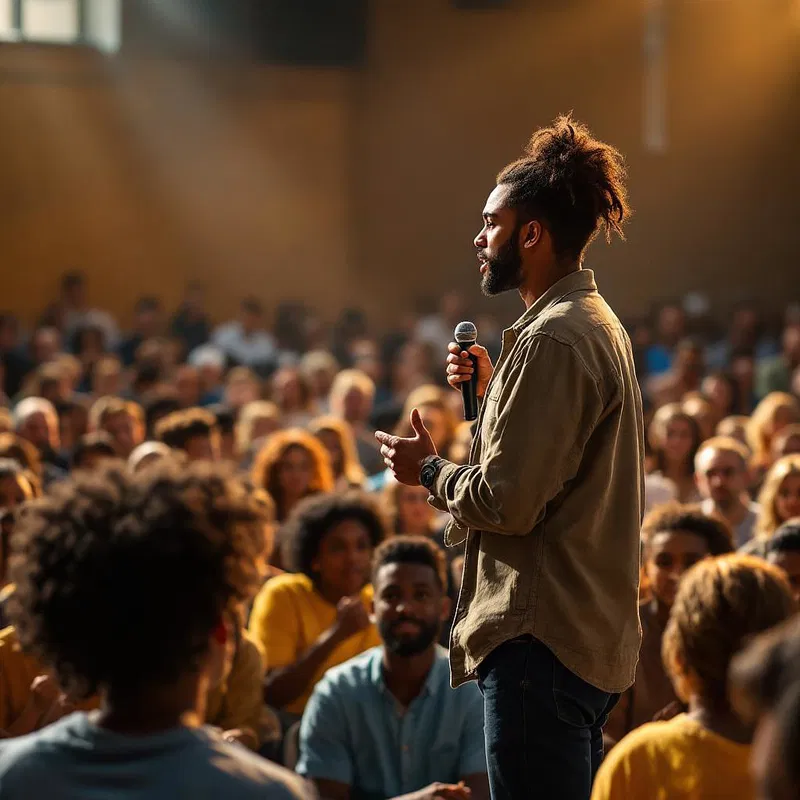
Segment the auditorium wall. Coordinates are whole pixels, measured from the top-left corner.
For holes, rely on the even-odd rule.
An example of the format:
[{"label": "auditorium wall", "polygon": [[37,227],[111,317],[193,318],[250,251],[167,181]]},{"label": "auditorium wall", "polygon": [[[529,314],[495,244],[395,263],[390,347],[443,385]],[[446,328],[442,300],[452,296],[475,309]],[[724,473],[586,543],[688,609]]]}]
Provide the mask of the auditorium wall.
[{"label": "auditorium wall", "polygon": [[[351,72],[129,57],[109,59],[80,49],[0,47],[0,267],[4,276],[2,306],[20,309],[29,319],[53,293],[60,272],[79,267],[89,274],[92,299],[127,318],[134,296],[153,291],[176,303],[187,278],[204,280],[214,314],[225,317],[245,291],[267,299],[304,297],[330,314],[351,301],[384,313],[457,284],[475,298],[477,277],[471,241],[479,225],[479,212],[499,166],[517,155],[532,129],[568,109],[627,153],[635,213],[626,244],[594,245],[590,258],[606,291],[625,314],[647,307],[653,298],[695,289],[712,292],[725,303],[750,295],[775,306],[793,294],[799,233],[795,192],[800,95],[782,14],[784,0],[705,2],[674,0],[668,26],[668,151],[651,154],[642,148],[642,4],[638,0],[513,2],[497,11],[456,11],[448,0],[375,0],[371,6],[368,69]],[[774,7],[775,19],[755,13]]]}]

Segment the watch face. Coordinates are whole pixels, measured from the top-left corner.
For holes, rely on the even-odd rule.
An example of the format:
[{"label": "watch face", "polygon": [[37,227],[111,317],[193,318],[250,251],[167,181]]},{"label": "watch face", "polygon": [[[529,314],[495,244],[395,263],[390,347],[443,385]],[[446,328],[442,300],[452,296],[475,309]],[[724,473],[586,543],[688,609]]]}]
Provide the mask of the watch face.
[{"label": "watch face", "polygon": [[436,469],[433,465],[427,464],[422,468],[420,476],[420,482],[425,488],[429,488],[432,486],[435,479]]}]

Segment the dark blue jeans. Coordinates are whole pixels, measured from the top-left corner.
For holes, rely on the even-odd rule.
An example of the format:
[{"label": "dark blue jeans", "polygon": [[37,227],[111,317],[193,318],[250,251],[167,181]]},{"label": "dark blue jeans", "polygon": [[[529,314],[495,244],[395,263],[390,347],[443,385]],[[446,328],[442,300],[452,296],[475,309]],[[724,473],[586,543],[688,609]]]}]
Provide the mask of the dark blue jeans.
[{"label": "dark blue jeans", "polygon": [[602,691],[584,681],[562,665],[547,647],[531,636],[525,636],[504,643],[491,652],[478,669],[479,685],[484,698],[486,751],[492,800],[589,800],[593,779],[603,757],[602,729],[619,696]]}]

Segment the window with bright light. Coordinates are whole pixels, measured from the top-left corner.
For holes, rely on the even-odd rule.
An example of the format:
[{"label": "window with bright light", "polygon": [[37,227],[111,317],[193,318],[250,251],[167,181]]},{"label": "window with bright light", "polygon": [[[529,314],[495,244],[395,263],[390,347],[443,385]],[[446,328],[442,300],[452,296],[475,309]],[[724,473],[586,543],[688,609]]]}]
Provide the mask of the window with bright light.
[{"label": "window with bright light", "polygon": [[44,43],[66,45],[88,45],[110,53],[119,49],[121,34],[121,0],[0,0],[0,41]]}]

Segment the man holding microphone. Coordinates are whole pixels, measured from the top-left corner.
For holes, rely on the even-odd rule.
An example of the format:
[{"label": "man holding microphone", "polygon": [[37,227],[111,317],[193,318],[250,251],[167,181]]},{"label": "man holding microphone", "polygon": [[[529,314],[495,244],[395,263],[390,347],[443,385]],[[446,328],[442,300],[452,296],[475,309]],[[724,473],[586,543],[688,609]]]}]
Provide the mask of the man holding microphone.
[{"label": "man holding microphone", "polygon": [[411,416],[415,437],[401,438],[378,431],[382,455],[400,482],[428,487],[433,505],[453,515],[445,539],[450,546],[466,541],[462,586],[451,636],[450,660],[453,685],[477,678],[484,697],[486,748],[493,799],[589,800],[592,781],[603,755],[602,728],[620,693],[632,684],[641,640],[638,613],[639,530],[643,503],[643,417],[630,342],[616,316],[597,291],[592,271],[583,268],[584,251],[601,227],[619,234],[628,212],[623,161],[617,150],[593,138],[587,129],[565,117],[534,133],[523,157],[502,170],[483,211],[484,226],[475,240],[484,294],[518,290],[527,310],[504,334],[499,362],[493,366],[484,347],[451,344],[446,373],[451,387],[471,380],[476,364],[480,409],[469,464],[461,467],[440,458],[416,411]]}]

